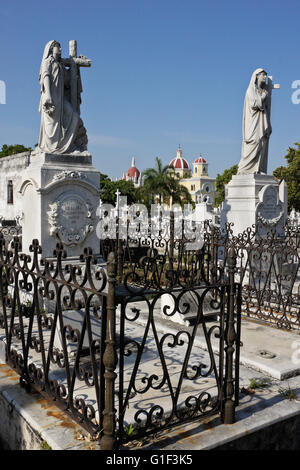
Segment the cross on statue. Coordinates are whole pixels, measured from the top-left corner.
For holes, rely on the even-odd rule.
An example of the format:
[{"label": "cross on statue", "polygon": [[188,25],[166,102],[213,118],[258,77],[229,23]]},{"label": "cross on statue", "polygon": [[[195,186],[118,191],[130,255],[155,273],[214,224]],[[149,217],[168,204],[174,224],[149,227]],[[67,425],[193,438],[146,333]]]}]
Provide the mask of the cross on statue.
[{"label": "cross on statue", "polygon": [[269,89],[280,89],[280,84],[273,84],[273,78],[272,76],[268,76],[268,85]]},{"label": "cross on statue", "polygon": [[63,60],[64,64],[69,67],[70,71],[70,86],[71,94],[70,99],[73,109],[80,114],[80,108],[81,100],[80,95],[82,91],[82,86],[80,72],[80,67],[91,67],[91,60],[84,56],[83,55],[77,56],[77,40],[69,40],[69,58]]},{"label": "cross on statue", "polygon": [[[272,90],[275,89],[280,89],[280,84],[273,84],[273,78],[272,76],[268,76],[267,90],[268,92],[268,109],[269,117],[270,119],[271,110],[271,106]],[[266,148],[266,152],[268,155],[269,141],[270,140],[268,140]]]},{"label": "cross on statue", "polygon": [[268,76],[267,90],[268,92],[269,110],[269,114],[270,114],[271,108],[271,102],[272,90],[275,89],[280,89],[280,84],[273,84],[273,78],[272,76]]}]

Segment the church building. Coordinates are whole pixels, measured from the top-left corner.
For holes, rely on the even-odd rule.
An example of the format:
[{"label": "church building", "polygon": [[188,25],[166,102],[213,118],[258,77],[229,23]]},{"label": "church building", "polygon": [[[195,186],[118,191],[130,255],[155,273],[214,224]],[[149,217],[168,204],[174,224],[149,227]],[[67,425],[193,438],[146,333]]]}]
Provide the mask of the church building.
[{"label": "church building", "polygon": [[123,174],[123,179],[127,181],[131,181],[133,182],[135,187],[141,187],[142,185],[142,175],[135,165],[135,159],[136,158],[132,157],[132,161],[131,166],[126,173]]},{"label": "church building", "polygon": [[[186,159],[182,155],[182,150],[180,145],[177,150],[176,157],[171,160],[169,166],[174,168],[175,171],[170,173],[179,179],[181,184],[186,187],[191,195],[192,199],[195,203],[208,202],[213,203],[215,196],[215,178],[209,177],[208,170],[208,162],[201,156],[195,159],[192,165],[192,171],[189,164]],[[136,188],[143,186],[143,178],[142,174],[135,165],[135,159],[133,156],[131,166],[127,172],[123,174],[123,179],[127,181],[132,181]]]},{"label": "church building", "polygon": [[175,171],[175,176],[179,178],[181,184],[187,188],[190,193],[192,198],[195,203],[206,202],[214,203],[215,193],[215,179],[210,177],[208,173],[208,162],[202,157],[196,158],[193,164],[192,172],[187,161],[182,157],[182,149],[178,146],[176,157],[171,160],[170,167],[173,167]]}]

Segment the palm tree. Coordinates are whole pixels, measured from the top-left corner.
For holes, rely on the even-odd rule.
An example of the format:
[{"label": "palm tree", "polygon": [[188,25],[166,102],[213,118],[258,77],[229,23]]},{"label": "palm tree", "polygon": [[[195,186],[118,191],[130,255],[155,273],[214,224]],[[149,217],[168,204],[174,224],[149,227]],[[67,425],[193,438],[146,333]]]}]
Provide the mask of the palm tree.
[{"label": "palm tree", "polygon": [[144,176],[144,181],[143,192],[145,196],[150,194],[151,201],[155,203],[154,198],[158,195],[159,199],[159,203],[166,201],[170,203],[178,203],[182,205],[186,203],[191,203],[192,201],[190,194],[186,188],[181,185],[179,179],[175,177],[175,172],[174,168],[167,165],[163,165],[161,160],[156,156],[155,163],[155,167],[146,169],[143,174]]},{"label": "palm tree", "polygon": [[168,185],[170,178],[169,169],[169,165],[163,166],[161,159],[156,156],[155,163],[155,167],[146,169],[143,173],[144,177],[144,188],[147,193],[151,195],[152,203],[154,200],[157,194],[159,197],[159,203],[161,203],[164,196],[168,196]]},{"label": "palm tree", "polygon": [[181,184],[179,179],[175,177],[171,177],[170,183],[169,186],[169,191],[170,199],[169,203],[176,204],[176,203],[181,205],[183,208],[185,204],[191,204],[193,203],[191,195],[186,187],[185,187]]}]

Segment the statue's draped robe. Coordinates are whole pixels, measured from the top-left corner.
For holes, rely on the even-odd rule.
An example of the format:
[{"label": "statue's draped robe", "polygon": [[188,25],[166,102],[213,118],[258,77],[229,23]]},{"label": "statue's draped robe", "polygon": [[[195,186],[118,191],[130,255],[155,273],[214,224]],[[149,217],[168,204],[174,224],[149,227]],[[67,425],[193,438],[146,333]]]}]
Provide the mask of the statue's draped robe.
[{"label": "statue's draped robe", "polygon": [[[64,95],[64,78],[65,70],[63,64],[55,60],[52,55],[42,60],[40,75],[41,91],[41,97],[39,110],[41,114],[41,125],[39,143],[40,150],[44,152],[61,154],[72,150],[72,145],[76,135],[79,123],[79,114],[74,110],[69,102]],[[50,115],[45,112],[43,106],[46,100],[44,89],[44,81],[47,75],[50,77],[50,91],[52,103],[56,106],[54,113]]]},{"label": "statue's draped robe", "polygon": [[258,74],[264,70],[262,69],[257,69],[253,74],[245,96],[243,118],[243,137],[241,159],[238,168],[238,174],[249,173],[267,173],[268,146],[270,133],[271,133],[270,114],[268,107],[268,95],[264,101],[259,93],[255,82]]}]

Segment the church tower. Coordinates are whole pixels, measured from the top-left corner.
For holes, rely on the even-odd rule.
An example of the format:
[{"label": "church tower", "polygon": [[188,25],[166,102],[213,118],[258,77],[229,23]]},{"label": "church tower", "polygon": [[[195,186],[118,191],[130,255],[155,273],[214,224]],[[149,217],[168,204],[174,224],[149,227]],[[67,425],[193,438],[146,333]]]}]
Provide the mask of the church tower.
[{"label": "church tower", "polygon": [[193,177],[208,177],[208,166],[207,161],[201,156],[195,160],[193,164]]}]

